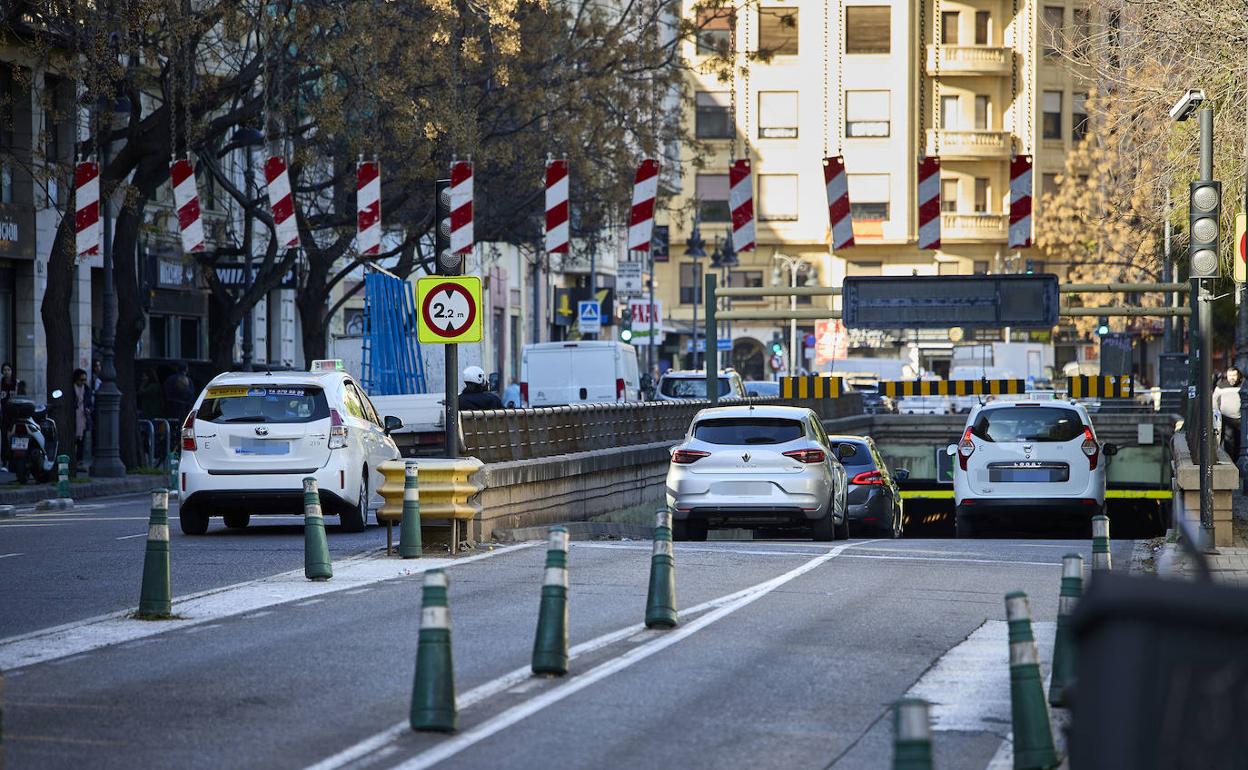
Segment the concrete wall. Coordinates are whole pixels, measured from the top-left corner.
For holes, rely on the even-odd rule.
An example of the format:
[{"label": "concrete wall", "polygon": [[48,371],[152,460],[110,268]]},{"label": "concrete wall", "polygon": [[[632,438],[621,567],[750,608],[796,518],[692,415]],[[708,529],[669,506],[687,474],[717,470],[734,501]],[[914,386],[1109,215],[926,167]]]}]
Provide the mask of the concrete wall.
[{"label": "concrete wall", "polygon": [[[1172,526],[1178,529],[1180,521],[1184,522],[1188,532],[1195,534],[1200,527],[1200,466],[1195,463],[1188,447],[1186,434],[1182,431],[1174,434],[1171,440],[1173,459],[1173,488],[1174,498]],[[1213,520],[1216,546],[1231,546],[1233,542],[1232,521],[1232,494],[1239,484],[1239,471],[1227,455],[1219,446],[1215,463],[1212,468],[1213,492]]]}]

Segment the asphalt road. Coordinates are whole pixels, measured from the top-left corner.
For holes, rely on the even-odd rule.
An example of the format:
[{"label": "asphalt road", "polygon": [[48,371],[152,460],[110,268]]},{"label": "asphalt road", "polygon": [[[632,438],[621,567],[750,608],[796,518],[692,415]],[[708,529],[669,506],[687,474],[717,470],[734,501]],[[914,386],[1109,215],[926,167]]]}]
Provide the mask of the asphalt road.
[{"label": "asphalt road", "polygon": [[[570,642],[591,648],[576,656],[565,679],[533,679],[524,674],[532,648],[544,548],[503,548],[448,567],[461,730],[454,737],[412,734],[400,726],[408,712],[419,617],[420,575],[390,577],[238,614],[230,612],[228,590],[214,612],[175,629],[93,650],[57,652],[57,658],[7,672],[4,745],[10,767],[318,767],[495,767],[886,768],[891,756],[890,705],[969,635],[1004,616],[1003,594],[1016,588],[1029,592],[1037,621],[1054,621],[1062,553],[1090,550],[1087,541],[953,540],[851,541],[850,546],[779,540],[676,544],[677,590],[683,621],[676,631],[642,632],[650,544],[580,541],[571,547]],[[983,728],[936,732],[938,767],[984,769],[1008,730],[1008,715],[985,713]],[[180,548],[201,558],[200,571],[239,555],[231,550],[252,539],[288,547],[298,537],[227,535]],[[335,573],[336,581],[377,563],[364,559]],[[1131,543],[1115,543],[1117,565],[1127,565]],[[256,556],[291,566],[288,549]],[[382,563],[386,577],[414,562]],[[359,535],[361,548],[378,534]]]}]

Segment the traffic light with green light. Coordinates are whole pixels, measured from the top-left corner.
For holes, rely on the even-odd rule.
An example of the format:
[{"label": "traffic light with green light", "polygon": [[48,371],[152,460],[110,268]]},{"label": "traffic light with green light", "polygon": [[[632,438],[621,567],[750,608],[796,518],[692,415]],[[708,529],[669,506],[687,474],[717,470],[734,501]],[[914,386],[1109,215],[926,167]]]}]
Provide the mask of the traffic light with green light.
[{"label": "traffic light with green light", "polygon": [[1096,335],[1103,337],[1110,333],[1109,320],[1108,316],[1100,316],[1098,319],[1098,324],[1096,330]]}]

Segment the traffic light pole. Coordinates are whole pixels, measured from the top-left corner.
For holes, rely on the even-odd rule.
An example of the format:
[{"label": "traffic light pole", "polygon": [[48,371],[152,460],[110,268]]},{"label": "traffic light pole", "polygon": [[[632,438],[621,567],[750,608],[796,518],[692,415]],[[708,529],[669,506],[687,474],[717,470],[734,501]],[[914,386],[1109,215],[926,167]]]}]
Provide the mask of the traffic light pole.
[{"label": "traffic light pole", "polygon": [[[717,339],[716,320],[716,275],[711,271],[707,271],[705,277],[705,336],[708,346],[711,339]],[[713,407],[717,405],[719,393],[718,368],[718,351],[712,357],[709,346],[704,357],[705,365],[707,393],[707,398]]]}]

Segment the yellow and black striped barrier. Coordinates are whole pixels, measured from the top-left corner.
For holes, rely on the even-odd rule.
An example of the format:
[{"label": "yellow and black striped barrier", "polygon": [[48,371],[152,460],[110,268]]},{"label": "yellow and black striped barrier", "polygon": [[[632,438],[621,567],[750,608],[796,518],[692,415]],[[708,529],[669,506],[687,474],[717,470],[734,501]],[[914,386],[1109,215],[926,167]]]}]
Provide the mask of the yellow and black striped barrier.
[{"label": "yellow and black striped barrier", "polygon": [[1069,378],[1069,396],[1074,399],[1093,398],[1130,398],[1134,397],[1133,382],[1131,376],[1077,376]]},{"label": "yellow and black striped barrier", "polygon": [[832,398],[839,398],[845,391],[842,378],[813,375],[793,377],[780,377],[780,396],[785,399]]},{"label": "yellow and black striped barrier", "polygon": [[882,381],[880,385],[881,393],[890,398],[925,396],[1017,395],[1026,393],[1025,381],[1021,379],[1005,379],[993,380],[979,379],[977,380],[954,380],[950,381],[920,380]]}]

